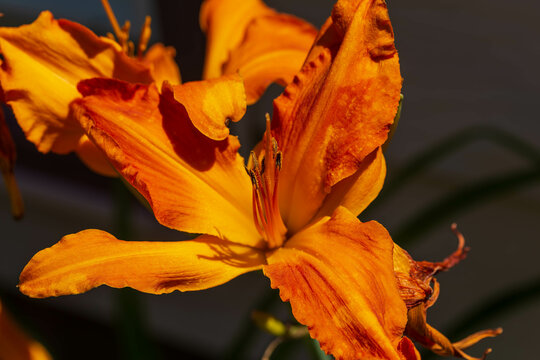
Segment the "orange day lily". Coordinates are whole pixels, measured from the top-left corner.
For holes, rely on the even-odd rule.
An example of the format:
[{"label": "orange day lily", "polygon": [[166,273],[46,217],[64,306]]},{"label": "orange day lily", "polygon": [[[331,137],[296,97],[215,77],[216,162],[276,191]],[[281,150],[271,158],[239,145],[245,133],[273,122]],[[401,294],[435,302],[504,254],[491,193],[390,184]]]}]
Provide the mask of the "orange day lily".
[{"label": "orange day lily", "polygon": [[37,254],[21,273],[20,291],[31,296],[41,297],[80,293],[102,284],[117,287],[129,286],[144,292],[158,293],[204,289],[221,284],[245,272],[261,269],[281,291],[282,299],[290,301],[297,320],[309,327],[311,335],[319,340],[323,349],[339,359],[368,358],[402,359],[399,343],[409,341],[402,336],[407,320],[405,303],[400,298],[392,264],[392,241],[386,230],[376,222],[362,223],[355,218],[371,201],[381,188],[385,172],[384,160],[380,149],[397,110],[401,85],[398,60],[386,7],[383,1],[340,1],[318,37],[302,70],[276,101],[273,120],[262,141],[250,158],[247,175],[236,137],[229,135],[225,123],[228,119],[237,120],[244,114],[246,102],[241,79],[236,75],[176,86],[165,83],[159,92],[156,85],[133,84],[109,79],[83,80],[78,87],[84,98],[75,101],[75,114],[91,140],[105,152],[114,166],[148,201],[160,223],[179,230],[204,234],[191,241],[175,242],[124,242],[100,230],[89,230],[67,236],[56,245]]},{"label": "orange day lily", "polygon": [[[404,287],[419,277],[411,269],[415,262],[403,262],[387,231],[376,221],[361,223],[356,217],[375,197],[381,189],[385,174],[385,164],[381,149],[396,113],[400,96],[401,78],[390,20],[383,0],[340,0],[318,35],[301,70],[275,102],[272,121],[267,117],[267,129],[260,144],[252,151],[246,168],[238,152],[239,141],[227,131],[226,122],[239,120],[245,112],[246,100],[242,79],[236,74],[181,85],[137,84],[111,79],[91,79],[80,82],[77,89],[84,96],[73,103],[73,113],[87,135],[107,156],[118,172],[145,197],[161,224],[183,231],[203,234],[191,241],[171,242],[125,242],[101,230],[87,230],[67,236],[55,245],[36,254],[21,273],[19,289],[28,296],[43,297],[80,293],[104,284],[118,288],[127,286],[149,293],[201,290],[222,284],[246,272],[262,269],[284,301],[290,301],[296,319],[307,326],[311,335],[319,340],[322,348],[339,359],[415,359],[420,358],[410,340],[405,336],[409,314]],[[423,292],[414,304],[425,304],[430,296]]]}]

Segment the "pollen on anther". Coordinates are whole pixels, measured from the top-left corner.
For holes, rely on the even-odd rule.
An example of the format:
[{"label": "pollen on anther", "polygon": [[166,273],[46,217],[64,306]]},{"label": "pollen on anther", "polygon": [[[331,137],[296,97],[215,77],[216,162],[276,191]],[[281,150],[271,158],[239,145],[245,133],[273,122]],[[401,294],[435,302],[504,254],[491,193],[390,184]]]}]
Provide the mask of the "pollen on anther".
[{"label": "pollen on anther", "polygon": [[280,170],[281,170],[282,166],[282,153],[279,151],[278,151],[275,156],[275,160],[277,169]]}]

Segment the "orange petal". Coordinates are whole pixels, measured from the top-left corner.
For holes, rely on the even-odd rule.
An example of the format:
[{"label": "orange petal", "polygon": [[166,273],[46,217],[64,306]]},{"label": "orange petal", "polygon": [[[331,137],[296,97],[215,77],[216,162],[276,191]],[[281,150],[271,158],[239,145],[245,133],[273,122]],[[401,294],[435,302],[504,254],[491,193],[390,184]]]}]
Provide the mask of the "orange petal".
[{"label": "orange petal", "polygon": [[205,62],[203,74],[204,79],[219,77],[223,74],[222,68],[229,56],[230,51],[238,46],[241,42],[245,35],[245,31],[249,23],[254,19],[262,15],[275,13],[274,11],[266,6],[261,0],[205,0],[201,6],[200,15],[200,25],[207,37],[207,45]]},{"label": "orange petal", "polygon": [[345,208],[339,207],[331,218],[324,218],[292,237],[284,246],[267,257],[268,265],[262,269],[270,279],[273,288],[279,288],[281,298],[285,301],[290,301],[295,319],[308,326],[311,336],[319,340],[322,349],[334,355],[336,359],[402,359],[397,349],[406,324],[406,306],[400,298],[392,265],[392,252],[393,242],[385,229],[376,222],[362,223]]},{"label": "orange petal", "polygon": [[107,79],[93,79],[81,82],[79,88],[85,97],[74,104],[81,123],[94,143],[105,152],[113,165],[147,200],[152,207],[156,217],[162,224],[183,231],[216,235],[232,241],[256,245],[261,240],[252,221],[251,194],[251,182],[245,171],[243,160],[238,154],[239,143],[236,137],[231,136],[221,141],[214,141],[199,132],[192,124],[185,107],[175,100],[170,87],[164,87],[164,92],[161,96],[154,85],[133,84]]},{"label": "orange petal", "polygon": [[190,82],[169,88],[174,92],[174,98],[184,106],[194,126],[202,133],[211,139],[216,140],[223,140],[227,138],[229,134],[229,129],[227,125],[229,121],[237,122],[241,119],[246,110],[246,97],[242,78],[236,74],[208,80]]},{"label": "orange petal", "polygon": [[184,291],[202,290],[222,284],[244,273],[262,268],[264,257],[262,253],[249,247],[236,245],[213,236],[203,235],[192,241],[168,242],[122,241],[103,231],[97,230],[85,230],[78,233],[65,236],[62,240],[53,246],[37,253],[24,268],[20,276],[19,290],[30,297],[47,297],[81,293],[102,285],[118,288],[131,287],[139,291],[156,294],[169,293],[175,290]]},{"label": "orange petal", "polygon": [[0,359],[11,360],[47,360],[52,359],[50,355],[44,347],[39,343],[30,338],[20,329],[7,312],[7,311],[0,300]]},{"label": "orange petal", "polygon": [[[326,195],[334,184],[355,173],[360,167],[363,159],[385,142],[389,127],[392,123],[399,103],[401,80],[397,52],[394,46],[392,29],[384,0],[360,0],[354,1],[340,0],[336,5],[332,18],[323,28],[325,32],[320,35],[309,56],[311,60],[306,63],[301,71],[274,104],[273,133],[283,153],[282,185],[280,189],[281,212],[290,231],[297,231],[316,213]],[[340,17],[341,12],[335,10],[348,5],[347,19]]]},{"label": "orange petal", "polygon": [[317,30],[310,24],[293,16],[285,14],[272,13],[267,15],[258,17],[252,20],[247,27],[245,37],[240,45],[231,51],[229,60],[225,63],[223,71],[227,75],[239,71],[245,82],[248,105],[255,103],[270,84],[276,81],[284,87],[291,82],[294,76],[300,69],[310,49],[317,34]]},{"label": "orange petal", "polygon": [[34,23],[14,28],[0,27],[0,51],[4,58],[0,73],[0,81],[5,94],[5,101],[11,106],[20,125],[29,140],[34,143],[41,152],[67,153],[75,149],[83,132],[75,120],[70,116],[69,105],[74,99],[80,96],[76,88],[77,83],[82,79],[94,77],[113,77],[125,80],[148,83],[152,81],[148,68],[142,64],[124,54],[116,43],[106,38],[100,38],[82,25],[65,20],[55,20],[50,12],[44,11]]},{"label": "orange petal", "polygon": [[[469,249],[465,245],[464,237],[457,229],[454,223],[452,229],[458,237],[459,242],[458,249],[441,262],[415,261],[405,250],[394,244],[393,260],[394,264],[394,271],[398,280],[399,291],[408,308],[408,320],[406,332],[409,337],[435,353],[444,356],[453,356],[470,360],[483,360],[492,349],[487,349],[481,358],[477,358],[467,355],[463,350],[475,344],[483,338],[496,336],[502,333],[502,329],[484,330],[471,335],[463,340],[453,343],[441,333],[426,322],[426,310],[436,302],[439,292],[439,286],[434,276],[439,272],[448,270],[459,262],[464,259]],[[433,282],[434,288],[430,288]]]},{"label": "orange petal", "polygon": [[433,293],[433,289],[431,287],[431,283],[437,273],[448,270],[465,258],[469,250],[465,245],[465,241],[462,235],[457,230],[454,223],[453,228],[457,235],[459,240],[458,249],[441,262],[416,261],[403,249],[397,245],[394,246],[394,251],[393,256],[394,260],[394,271],[398,280],[401,296],[409,308],[415,307],[420,303],[428,301],[431,297]]},{"label": "orange petal", "polygon": [[114,168],[108,160],[106,156],[100,149],[95,146],[89,138],[84,134],[80,139],[77,147],[75,151],[80,160],[89,168],[93,171],[101,175],[106,176],[113,177],[117,177],[118,175]]},{"label": "orange petal", "polygon": [[342,180],[331,188],[331,192],[327,195],[321,208],[315,218],[331,215],[338,206],[343,206],[357,216],[374,200],[382,188],[386,173],[386,166],[384,156],[380,147],[364,159],[360,165],[360,167],[355,174]]},{"label": "orange petal", "polygon": [[14,218],[19,219],[23,216],[24,210],[24,205],[14,174],[14,168],[16,157],[16,149],[10,132],[5,120],[3,109],[0,106],[0,172],[2,173],[10,199],[11,205],[11,211]]},{"label": "orange petal", "polygon": [[174,59],[175,59],[176,52],[173,47],[166,47],[160,43],[156,43],[144,55],[143,61],[150,66],[153,78],[157,84],[161,84],[166,81],[173,85],[176,85],[181,83],[180,71]]}]

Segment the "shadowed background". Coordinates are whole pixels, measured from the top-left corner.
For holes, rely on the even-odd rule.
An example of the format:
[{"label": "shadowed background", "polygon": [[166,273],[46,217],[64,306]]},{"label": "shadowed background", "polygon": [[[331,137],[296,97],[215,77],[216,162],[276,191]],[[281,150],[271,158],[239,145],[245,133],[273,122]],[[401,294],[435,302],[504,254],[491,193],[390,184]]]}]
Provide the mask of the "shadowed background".
[{"label": "shadowed background", "polygon": [[[387,151],[388,185],[382,195],[360,218],[364,220],[374,219],[385,225],[398,243],[403,244],[417,260],[443,260],[458,244],[449,226],[456,221],[471,248],[468,258],[448,273],[440,274],[441,296],[428,313],[428,322],[440,330],[451,330],[458,337],[485,328],[503,326],[504,335],[483,341],[470,352],[477,355],[486,347],[494,347],[490,359],[534,358],[536,353],[537,324],[540,319],[539,284],[540,176],[538,155],[540,128],[538,121],[540,27],[537,20],[540,2],[521,0],[399,1],[387,0],[401,62],[405,99],[400,124]],[[26,205],[26,217],[20,222],[11,221],[5,188],[0,185],[0,295],[17,319],[47,346],[56,359],[130,358],[149,359],[222,359],[226,357],[253,359],[260,357],[271,337],[246,326],[250,310],[263,308],[289,321],[288,307],[275,299],[275,293],[269,290],[269,281],[259,273],[248,274],[217,288],[199,292],[157,296],[100,288],[82,295],[42,300],[29,299],[17,293],[18,274],[34,253],[57,242],[64,235],[91,227],[106,230],[120,237],[127,218],[132,240],[179,240],[187,237],[161,226],[114,181],[92,174],[73,156],[41,155],[24,137],[14,119],[7,116],[19,151],[16,173]],[[132,39],[136,39],[145,15],[152,15],[152,41],[174,46],[184,82],[201,78],[205,39],[198,26],[199,1],[110,1],[120,22],[132,21]],[[101,35],[111,30],[99,1],[0,1],[1,26],[14,26],[33,21],[42,9],[50,9],[54,15],[82,23]],[[275,85],[234,129],[243,145],[241,150],[245,155],[262,135],[265,113],[272,110],[271,102],[282,90]],[[271,7],[303,17],[319,27],[329,14],[333,0],[267,0]],[[299,342],[281,350],[281,358],[309,359],[309,349]],[[428,155],[418,164],[429,164],[423,169],[410,163],[423,151]],[[234,353],[234,345],[249,342],[249,346]],[[460,324],[469,327],[460,333]]]}]

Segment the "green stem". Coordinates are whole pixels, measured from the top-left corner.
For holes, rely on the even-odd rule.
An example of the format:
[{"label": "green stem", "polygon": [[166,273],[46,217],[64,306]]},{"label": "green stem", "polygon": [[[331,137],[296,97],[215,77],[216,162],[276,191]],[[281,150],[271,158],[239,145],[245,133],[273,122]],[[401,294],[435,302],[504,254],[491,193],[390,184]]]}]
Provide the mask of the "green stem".
[{"label": "green stem", "polygon": [[[236,360],[245,358],[247,350],[252,343],[258,333],[258,329],[254,321],[251,320],[251,316],[246,316],[243,321],[240,331],[236,334],[235,338],[229,348],[225,353],[224,359],[231,360]],[[257,310],[266,312],[271,306],[279,300],[278,292],[274,290],[267,290],[256,302],[252,308]]]},{"label": "green stem", "polygon": [[461,188],[447,195],[418,212],[414,215],[402,226],[393,232],[393,236],[400,245],[409,245],[421,235],[456,213],[472,206],[484,200],[499,196],[540,180],[540,167],[530,170],[522,170],[513,172],[479,181]]},{"label": "green stem", "polygon": [[[143,314],[143,306],[139,293],[129,288],[125,288],[117,290],[116,305],[116,311],[117,327],[120,345],[121,357],[125,359],[141,360],[146,359],[153,359],[156,357],[149,339],[147,335],[145,317]],[[132,220],[132,195],[126,188],[122,182],[118,180],[114,184],[115,216],[115,233],[120,239],[127,240],[131,240],[133,236],[131,218]]]},{"label": "green stem", "polygon": [[319,343],[317,340],[307,336],[305,340],[314,360],[329,360],[334,359],[330,356],[326,354],[321,348]]}]

